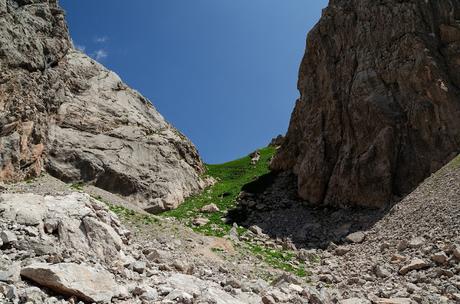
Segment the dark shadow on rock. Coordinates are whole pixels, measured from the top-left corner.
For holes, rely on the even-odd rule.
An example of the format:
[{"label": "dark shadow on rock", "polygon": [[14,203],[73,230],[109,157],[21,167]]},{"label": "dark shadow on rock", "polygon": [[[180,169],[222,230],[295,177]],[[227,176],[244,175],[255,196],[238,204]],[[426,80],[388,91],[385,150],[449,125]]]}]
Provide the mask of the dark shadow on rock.
[{"label": "dark shadow on rock", "polygon": [[314,248],[327,248],[330,243],[341,244],[347,235],[354,232],[368,230],[380,219],[385,215],[390,208],[380,209],[351,208],[343,209],[320,206],[312,206],[298,198],[296,189],[297,179],[293,173],[278,173],[272,172],[244,186],[242,192],[237,201],[237,206],[228,212],[228,217],[231,221],[247,228],[254,225],[259,227],[273,239],[277,239],[282,242],[289,239],[299,248],[309,249]]}]

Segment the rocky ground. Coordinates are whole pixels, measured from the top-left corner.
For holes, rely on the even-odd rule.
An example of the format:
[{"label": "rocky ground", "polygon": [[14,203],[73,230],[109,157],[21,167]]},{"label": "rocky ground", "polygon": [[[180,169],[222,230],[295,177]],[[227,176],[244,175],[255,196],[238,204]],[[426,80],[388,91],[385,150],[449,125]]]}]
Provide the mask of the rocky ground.
[{"label": "rocky ground", "polygon": [[[288,195],[279,198],[280,189],[291,177],[279,176],[263,187],[249,185],[239,198],[238,213],[247,230],[236,224],[225,237],[212,237],[199,234],[175,219],[154,216],[126,208],[128,204],[103,191],[90,195],[84,192],[95,190],[81,185],[68,185],[46,175],[36,179],[12,185],[3,185],[0,200],[0,228],[1,234],[0,255],[0,303],[76,303],[80,302],[149,303],[324,303],[456,303],[460,301],[460,223],[459,160],[457,159],[430,178],[412,194],[388,210],[357,213],[349,210],[322,210],[305,206]],[[305,267],[306,273],[291,273],[294,268],[278,269],[265,258],[267,253],[285,252],[288,265]],[[304,226],[286,225],[285,219],[297,213]],[[300,237],[299,229],[309,237]]]},{"label": "rocky ground", "polygon": [[[319,266],[312,268],[311,281],[320,281],[338,289],[344,298],[357,299],[346,303],[367,303],[371,301],[378,303],[460,303],[460,187],[460,156],[430,177],[412,193],[394,206],[379,210],[331,209],[305,206],[295,198],[295,189],[290,174],[283,174],[276,177],[273,183],[254,185],[246,188],[254,192],[245,193],[240,197],[238,207],[231,212],[241,225],[248,227],[255,225],[260,226],[260,233],[270,235],[266,240],[270,245],[273,238],[284,239],[285,243],[291,241],[293,247],[303,248],[299,252],[304,254],[317,256],[321,261]],[[378,298],[393,299],[379,302]]]},{"label": "rocky ground", "polygon": [[127,209],[116,201],[108,207],[104,203],[112,194],[99,192],[98,199],[83,192],[86,187],[65,184],[49,176],[45,175],[37,179],[12,185],[3,185],[0,200],[0,229],[1,233],[0,254],[0,303],[108,303],[270,303],[274,302],[307,303],[309,298],[320,300],[327,297],[323,284],[316,288],[300,278],[272,268],[239,245],[239,240],[231,241],[227,238],[208,237],[196,233],[173,219],[156,217]]}]

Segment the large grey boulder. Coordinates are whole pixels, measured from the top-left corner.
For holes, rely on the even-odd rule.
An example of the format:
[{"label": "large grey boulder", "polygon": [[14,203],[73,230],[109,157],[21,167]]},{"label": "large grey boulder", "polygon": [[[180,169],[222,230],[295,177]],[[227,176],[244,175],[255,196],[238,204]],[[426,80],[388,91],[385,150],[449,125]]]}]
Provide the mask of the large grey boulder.
[{"label": "large grey boulder", "polygon": [[41,286],[46,287],[59,294],[64,294],[70,296],[75,296],[80,299],[88,302],[105,303],[110,303],[112,299],[120,293],[119,288],[113,277],[108,271],[94,268],[89,266],[70,263],[53,264],[38,263],[24,267],[21,271],[22,276],[36,283]]},{"label": "large grey boulder", "polygon": [[[16,241],[12,246],[34,253],[39,256],[50,254],[60,254],[64,252],[68,252],[75,256],[79,255],[88,258],[96,258],[107,263],[124,257],[124,244],[128,243],[129,232],[122,227],[116,215],[111,212],[101,203],[93,199],[89,195],[80,193],[74,193],[64,196],[45,196],[30,194],[0,194],[0,206],[1,224],[20,226],[24,228],[30,226],[38,228],[38,235],[28,235],[24,241]],[[27,214],[28,221],[24,220]]]},{"label": "large grey boulder", "polygon": [[383,207],[391,201],[409,193],[422,181],[459,153],[460,149],[460,28],[460,0],[439,1],[435,0],[385,0],[381,1],[367,0],[331,0],[329,5],[323,12],[322,18],[308,36],[307,51],[301,65],[298,85],[301,96],[295,107],[287,136],[272,164],[272,169],[292,171],[298,176],[298,191],[301,197],[316,205]]},{"label": "large grey boulder", "polygon": [[177,207],[185,198],[205,187],[206,183],[200,177],[205,170],[196,149],[190,141],[164,119],[147,99],[125,85],[118,76],[87,56],[73,49],[66,26],[63,12],[55,1],[38,0],[33,2],[13,1],[0,1],[0,181],[14,181],[36,176],[45,170],[66,182],[84,182],[123,196],[150,212],[156,212]]}]

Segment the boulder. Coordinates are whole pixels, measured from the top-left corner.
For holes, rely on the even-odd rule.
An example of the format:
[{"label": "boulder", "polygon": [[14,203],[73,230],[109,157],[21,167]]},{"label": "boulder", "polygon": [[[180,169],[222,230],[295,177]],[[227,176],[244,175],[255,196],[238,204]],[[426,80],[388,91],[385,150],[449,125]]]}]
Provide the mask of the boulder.
[{"label": "boulder", "polygon": [[0,233],[0,237],[2,241],[3,244],[10,244],[14,243],[18,241],[16,234],[14,232],[5,230]]},{"label": "boulder", "polygon": [[[273,170],[292,171],[296,174],[299,195],[310,203],[316,205],[381,207],[411,192],[417,185],[460,152],[460,51],[459,45],[460,26],[456,20],[460,7],[460,1],[410,1],[388,0],[378,4],[373,0],[347,1],[335,0],[325,9],[319,22],[308,35],[307,50],[300,67],[298,86],[301,95],[296,104],[285,140],[271,164]],[[387,27],[396,23],[397,27]]]},{"label": "boulder", "polygon": [[201,208],[200,211],[204,213],[215,213],[220,211],[220,210],[216,204],[212,203],[212,204],[207,205]]},{"label": "boulder", "polygon": [[24,267],[21,271],[22,276],[34,282],[40,286],[46,287],[59,294],[70,296],[74,296],[84,301],[100,303],[109,303],[114,296],[119,295],[118,287],[111,274],[107,271],[93,268],[89,266],[70,263],[52,264],[37,263]]},{"label": "boulder", "polygon": [[350,234],[346,237],[346,241],[350,242],[351,243],[362,243],[365,239],[366,236],[364,232],[355,232]]},{"label": "boulder", "polygon": [[192,224],[195,226],[203,226],[207,224],[208,222],[209,224],[209,219],[205,218],[202,218],[201,217],[193,219]]},{"label": "boulder", "polygon": [[11,265],[7,265],[6,270],[1,270],[4,266],[0,264],[0,282],[11,283],[15,283],[20,280],[20,272],[21,268],[19,264],[20,263],[16,263]]},{"label": "boulder", "polygon": [[[33,218],[33,222],[43,229],[43,236],[39,237],[26,232],[26,242],[21,243],[23,248],[39,255],[53,254],[68,250],[89,257],[95,257],[108,262],[122,257],[122,250],[128,239],[116,215],[109,211],[107,207],[100,202],[83,193],[74,193],[64,196],[46,196],[30,194],[0,194],[0,210],[3,210],[2,220],[9,224],[18,224],[18,219],[24,219],[24,214],[30,212],[29,219]],[[6,245],[17,241],[16,235],[10,231],[2,231],[1,236],[3,241]],[[25,230],[32,227],[24,226]],[[26,225],[31,222],[21,224]]]},{"label": "boulder", "polygon": [[263,230],[258,226],[254,225],[249,227],[249,231],[250,231],[255,234],[260,236],[264,235]]},{"label": "boulder", "polygon": [[[241,304],[246,303],[230,295],[219,288],[215,283],[204,281],[193,276],[183,274],[179,274],[175,273],[168,278],[166,280],[170,286],[174,289],[177,294],[181,293],[194,294],[199,295],[203,298],[208,298],[214,300],[213,304],[214,303],[219,304]],[[256,303],[260,303],[260,297]]]}]

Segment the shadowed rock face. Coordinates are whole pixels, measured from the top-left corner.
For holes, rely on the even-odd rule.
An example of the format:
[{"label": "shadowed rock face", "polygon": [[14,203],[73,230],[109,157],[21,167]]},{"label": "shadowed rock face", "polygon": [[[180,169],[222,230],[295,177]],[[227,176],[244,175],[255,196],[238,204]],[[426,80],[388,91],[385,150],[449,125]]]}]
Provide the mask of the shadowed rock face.
[{"label": "shadowed rock face", "polygon": [[186,197],[206,186],[200,177],[205,169],[193,144],[166,121],[146,99],[123,83],[118,76],[83,54],[73,49],[67,29],[63,12],[55,1],[26,1],[0,0],[0,181],[14,181],[37,176],[44,170],[67,182],[85,181],[112,192],[118,193],[141,205],[145,209],[153,212],[177,207]]},{"label": "shadowed rock face", "polygon": [[385,0],[381,1],[365,0],[350,1],[332,0],[319,22],[308,36],[307,45],[308,50],[301,64],[298,86],[301,94],[293,113],[286,140],[272,164],[273,170],[292,170],[298,177],[298,191],[301,197],[315,204],[381,207],[393,199],[408,193],[431,173],[437,170],[460,151],[460,0],[413,0],[407,1]]}]

